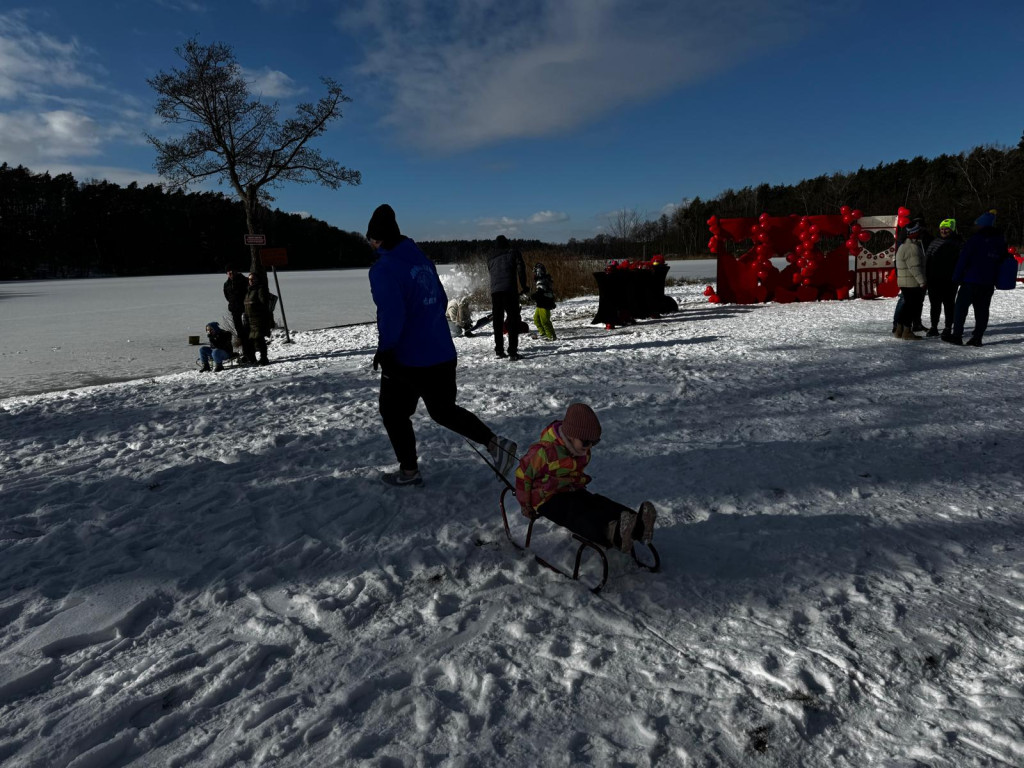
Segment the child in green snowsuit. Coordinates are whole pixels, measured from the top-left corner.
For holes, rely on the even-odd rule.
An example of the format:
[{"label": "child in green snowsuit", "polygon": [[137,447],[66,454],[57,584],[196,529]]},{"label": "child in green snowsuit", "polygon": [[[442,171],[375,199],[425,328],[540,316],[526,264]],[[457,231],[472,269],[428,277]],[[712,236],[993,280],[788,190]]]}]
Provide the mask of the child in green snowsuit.
[{"label": "child in green snowsuit", "polygon": [[550,312],[556,307],[551,277],[542,263],[537,263],[534,267],[535,290],[531,297],[536,301],[536,309],[533,318],[538,330],[538,336],[552,340],[556,340],[556,335],[550,317]]}]

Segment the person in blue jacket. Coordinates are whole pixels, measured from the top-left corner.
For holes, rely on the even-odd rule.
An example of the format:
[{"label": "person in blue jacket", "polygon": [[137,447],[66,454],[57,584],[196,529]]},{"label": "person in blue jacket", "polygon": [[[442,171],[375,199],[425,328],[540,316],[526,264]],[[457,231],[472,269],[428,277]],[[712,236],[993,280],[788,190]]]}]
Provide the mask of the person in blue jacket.
[{"label": "person in blue jacket", "polygon": [[434,265],[412,240],[401,234],[392,208],[385,203],[374,210],[365,235],[380,257],[368,271],[372,295],[377,311],[378,346],[373,361],[373,370],[382,369],[379,408],[383,423],[399,463],[399,470],[381,475],[383,483],[399,486],[424,484],[419,470],[416,443],[411,418],[422,398],[431,418],[439,424],[475,442],[486,446],[496,469],[506,475],[516,459],[517,443],[497,435],[474,414],[456,404],[457,389],[456,376],[457,355],[446,318],[447,297]]},{"label": "person in blue jacket", "polygon": [[988,324],[990,306],[1002,261],[1010,257],[1006,241],[995,225],[995,210],[980,215],[975,222],[975,231],[962,247],[953,275],[953,282],[960,285],[955,303],[953,327],[949,342],[958,345],[963,345],[964,326],[969,309],[973,307],[975,324],[972,334],[966,345],[978,347],[982,346],[982,338]]}]

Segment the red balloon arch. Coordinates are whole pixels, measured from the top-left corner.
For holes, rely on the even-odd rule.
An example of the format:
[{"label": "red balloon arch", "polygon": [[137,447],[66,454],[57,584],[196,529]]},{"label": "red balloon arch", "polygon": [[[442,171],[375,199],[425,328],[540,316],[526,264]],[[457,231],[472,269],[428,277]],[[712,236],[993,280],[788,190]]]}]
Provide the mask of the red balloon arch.
[{"label": "red balloon arch", "polygon": [[[717,259],[717,290],[708,285],[704,292],[710,302],[747,304],[771,301],[782,303],[849,298],[851,290],[857,285],[857,274],[849,268],[849,259],[868,252],[865,247],[876,231],[887,231],[894,235],[896,227],[904,227],[910,222],[910,210],[900,207],[896,216],[865,217],[860,210],[843,205],[837,214],[827,215],[774,217],[764,212],[757,218],[733,218],[723,219],[713,216],[707,222],[711,235],[708,246]],[[727,243],[740,243],[749,239],[753,244],[744,252],[735,254],[728,252]],[[882,285],[886,280],[878,279],[874,295],[884,295]],[[781,270],[771,260],[785,258],[786,264]],[[823,250],[826,242],[841,243],[827,251]]]}]

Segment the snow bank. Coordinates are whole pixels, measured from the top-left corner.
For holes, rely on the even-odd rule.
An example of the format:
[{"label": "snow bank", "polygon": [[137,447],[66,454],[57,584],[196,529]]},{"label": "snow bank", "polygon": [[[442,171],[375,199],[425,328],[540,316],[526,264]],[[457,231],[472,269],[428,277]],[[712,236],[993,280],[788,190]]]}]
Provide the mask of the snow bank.
[{"label": "snow bank", "polygon": [[[809,305],[711,306],[694,287],[671,289],[681,312],[610,332],[591,324],[594,299],[565,301],[554,314],[558,343],[525,342],[522,362],[495,361],[488,336],[460,340],[460,402],[524,447],[574,399],[593,404],[605,428],[592,465],[595,490],[634,504],[649,497],[659,510],[658,543],[665,571],[652,576],[611,552],[612,575],[601,596],[542,568],[506,543],[496,505],[500,486],[461,438],[415,416],[425,488],[385,489],[376,476],[394,461],[377,414],[372,325],[297,334],[268,368],[177,375],[0,401],[0,762],[13,766],[583,765],[986,766],[1024,763],[1024,591],[1020,400],[1024,292],[997,293],[986,346],[976,349],[890,339],[892,302],[833,302]],[[538,542],[547,558],[569,561],[565,536],[547,531]]]}]

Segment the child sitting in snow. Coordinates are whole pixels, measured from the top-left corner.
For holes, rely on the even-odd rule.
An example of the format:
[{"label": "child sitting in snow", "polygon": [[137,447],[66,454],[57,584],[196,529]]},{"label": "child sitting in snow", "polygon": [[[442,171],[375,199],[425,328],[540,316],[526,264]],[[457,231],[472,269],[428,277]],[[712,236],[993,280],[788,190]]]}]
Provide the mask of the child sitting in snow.
[{"label": "child sitting in snow", "polygon": [[218,323],[210,321],[205,328],[209,341],[209,346],[200,346],[199,355],[200,371],[207,372],[211,370],[210,363],[211,357],[215,364],[214,371],[218,372],[223,371],[223,363],[236,356],[232,344],[232,335],[229,331],[220,328]]},{"label": "child sitting in snow", "polygon": [[598,544],[616,547],[624,552],[631,552],[634,539],[650,544],[657,512],[651,502],[643,501],[638,512],[604,496],[593,494],[584,488],[592,479],[583,472],[590,459],[591,447],[598,444],[601,433],[601,425],[594,411],[584,403],[573,403],[568,407],[564,419],[554,421],[545,428],[538,442],[532,444],[516,470],[516,495],[524,515],[530,518],[542,516]]},{"label": "child sitting in snow", "polygon": [[557,338],[550,317],[550,313],[556,306],[551,276],[546,270],[543,264],[538,262],[534,267],[534,274],[535,290],[531,297],[536,303],[536,309],[533,318],[538,330],[538,335],[553,340]]}]

